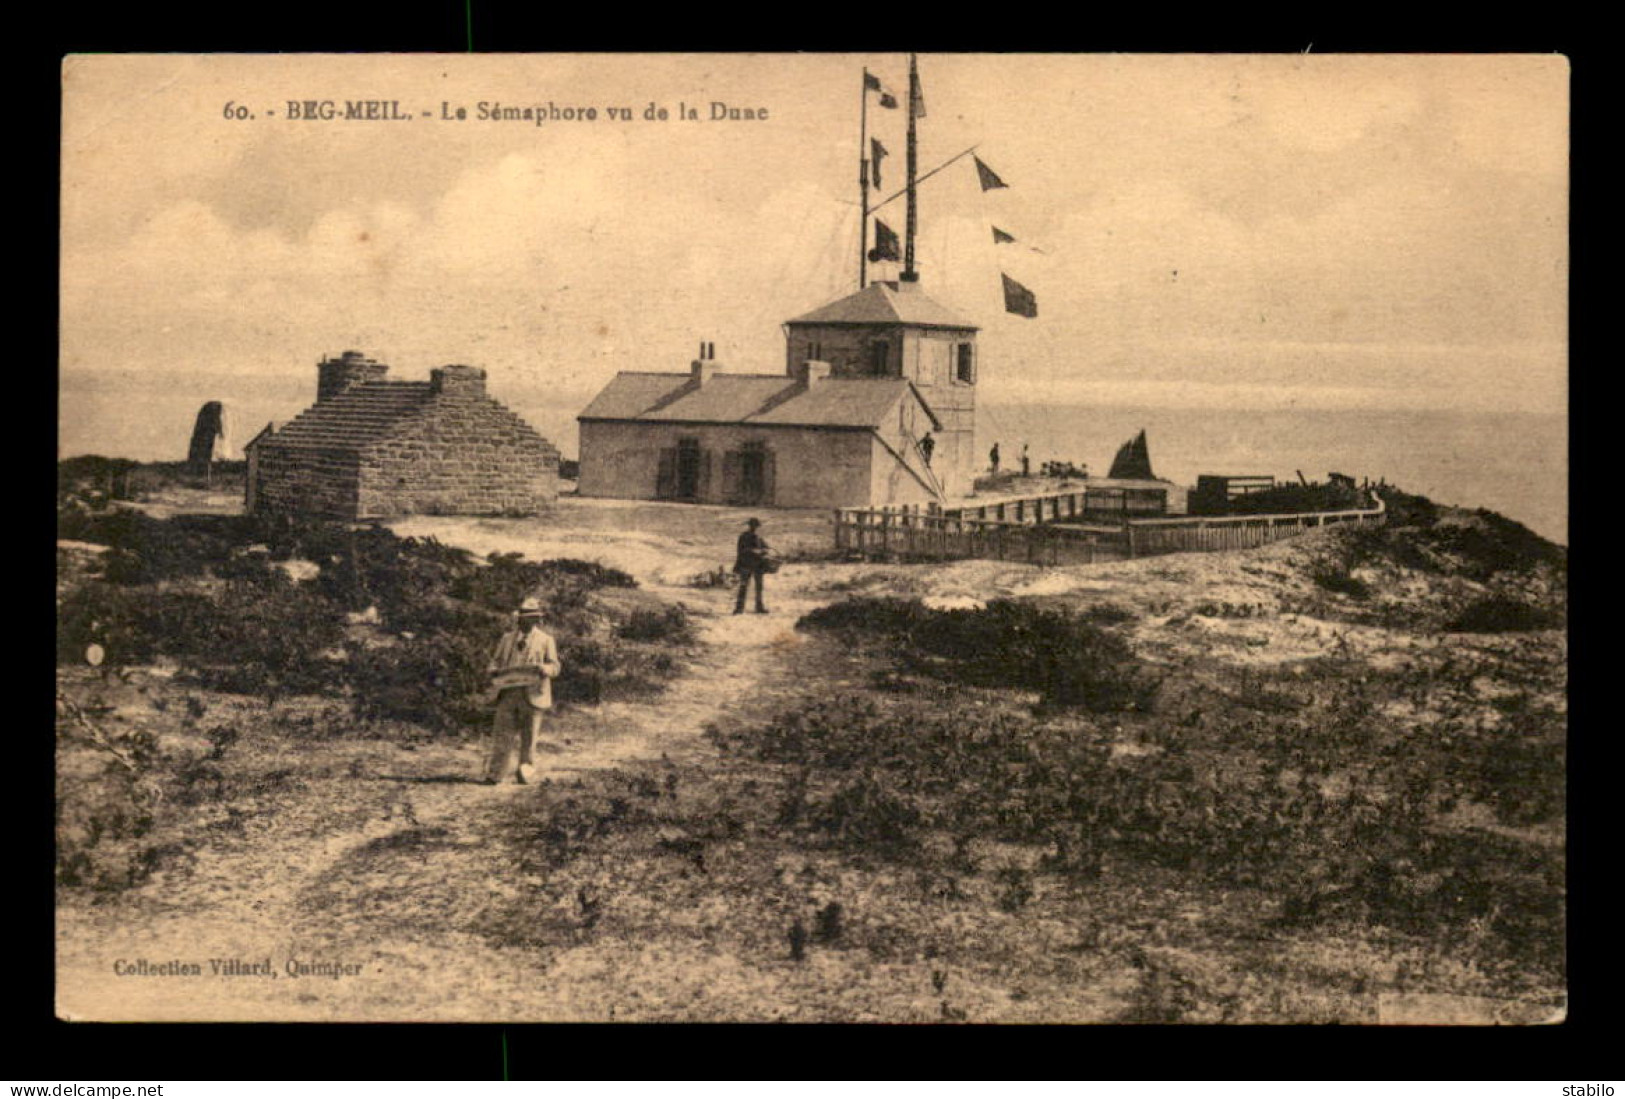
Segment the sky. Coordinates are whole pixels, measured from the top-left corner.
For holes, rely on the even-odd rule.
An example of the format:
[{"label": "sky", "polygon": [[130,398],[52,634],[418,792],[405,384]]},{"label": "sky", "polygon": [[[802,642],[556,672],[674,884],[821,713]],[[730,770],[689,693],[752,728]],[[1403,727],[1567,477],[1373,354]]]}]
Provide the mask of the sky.
[{"label": "sky", "polygon": [[[729,371],[783,371],[782,322],[857,288],[859,88],[865,67],[901,96],[908,84],[906,55],[83,56],[64,61],[61,350],[63,379],[117,375],[167,393],[205,376],[213,398],[275,379],[313,379],[317,360],[347,348],[366,351],[409,379],[447,362],[485,366],[493,389],[549,390],[577,408],[619,370],[683,371],[704,339]],[[1561,56],[925,55],[918,59],[926,113],[919,123],[922,173],[969,147],[1010,185],[984,193],[968,156],[920,185],[920,271],[925,292],[982,326],[980,389],[988,400],[1247,409],[1375,409],[1562,412],[1567,404],[1568,64]],[[398,100],[410,121],[288,120],[288,100]],[[884,194],[902,182],[905,116],[870,100],[871,133],[885,143]],[[597,109],[594,121],[479,121],[479,102]],[[1035,320],[1002,311],[1001,271],[1036,294]],[[140,406],[80,408],[64,396],[63,417],[140,416]],[[765,121],[710,121],[712,102],[767,111]],[[901,198],[878,215],[901,232]],[[676,118],[680,102],[699,109],[699,121]],[[995,246],[992,225],[1017,238]]]}]

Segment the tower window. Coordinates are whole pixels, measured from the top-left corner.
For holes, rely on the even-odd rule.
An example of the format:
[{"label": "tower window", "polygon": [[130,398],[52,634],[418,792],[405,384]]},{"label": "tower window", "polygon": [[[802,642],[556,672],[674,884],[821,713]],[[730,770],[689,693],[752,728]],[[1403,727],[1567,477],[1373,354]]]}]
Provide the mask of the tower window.
[{"label": "tower window", "polygon": [[888,373],[889,345],[887,341],[876,340],[869,344],[869,359],[870,373],[877,376],[883,376]]},{"label": "tower window", "polygon": [[974,356],[974,344],[967,342],[957,344],[956,353],[956,381],[965,384],[974,384],[976,380]]}]

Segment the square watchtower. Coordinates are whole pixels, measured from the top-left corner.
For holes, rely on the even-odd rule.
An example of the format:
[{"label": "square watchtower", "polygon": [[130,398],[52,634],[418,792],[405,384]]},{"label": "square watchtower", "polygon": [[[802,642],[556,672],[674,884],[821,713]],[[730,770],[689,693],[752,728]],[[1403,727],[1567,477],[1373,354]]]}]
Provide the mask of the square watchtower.
[{"label": "square watchtower", "polygon": [[785,323],[788,374],[796,375],[804,362],[828,363],[831,382],[846,378],[901,378],[912,382],[941,425],[931,445],[931,465],[949,498],[970,493],[976,467],[974,431],[978,328],[923,294],[917,281],[881,282]]}]

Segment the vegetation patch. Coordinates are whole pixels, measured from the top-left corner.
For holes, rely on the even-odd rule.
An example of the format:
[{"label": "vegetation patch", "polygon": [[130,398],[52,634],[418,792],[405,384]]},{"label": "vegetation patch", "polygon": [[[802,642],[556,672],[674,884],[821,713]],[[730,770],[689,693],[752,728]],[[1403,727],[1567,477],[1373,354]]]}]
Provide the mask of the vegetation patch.
[{"label": "vegetation patch", "polygon": [[[57,663],[64,669],[81,668],[98,651],[105,683],[120,684],[128,670],[164,660],[176,668],[172,686],[206,694],[186,697],[189,707],[209,692],[258,698],[270,709],[299,697],[332,700],[317,711],[306,706],[299,735],[316,740],[352,735],[357,727],[403,724],[427,734],[466,735],[488,721],[487,660],[521,598],[540,599],[568,672],[555,683],[555,699],[565,705],[649,693],[678,671],[671,649],[692,639],[688,612],[641,595],[630,607],[599,602],[599,590],[636,588],[628,573],[574,558],[530,563],[513,554],[484,561],[430,539],[400,538],[385,528],[303,520],[204,515],[157,520],[137,510],[73,506],[60,513],[62,533],[111,547],[101,577],[74,576],[58,589]],[[93,781],[65,766],[59,792],[59,880],[64,886],[111,892],[137,885],[175,848],[152,839],[187,808],[222,800],[235,786],[223,757],[240,733],[219,723],[206,736],[212,748],[202,757],[160,752],[144,732],[112,726],[97,740],[82,708],[64,712],[58,732],[75,760],[95,760]],[[296,558],[315,564],[313,579],[296,583],[278,563]],[[168,706],[168,688],[154,689],[152,705]],[[262,793],[277,784],[259,775]]]},{"label": "vegetation patch", "polygon": [[[948,691],[846,697],[801,705],[762,725],[713,735],[726,750],[779,768],[772,829],[787,842],[887,859],[954,877],[992,873],[989,895],[1002,910],[1019,911],[1038,893],[1038,879],[984,866],[986,853],[1013,844],[1035,853],[1034,872],[1083,883],[1161,872],[1207,888],[1257,890],[1278,928],[1385,928],[1394,933],[1458,945],[1488,971],[1556,981],[1561,969],[1563,861],[1547,848],[1457,824],[1452,815],[1462,804],[1486,805],[1503,826],[1528,827],[1560,818],[1563,786],[1561,716],[1515,698],[1503,706],[1512,717],[1495,731],[1485,730],[1464,703],[1420,730],[1388,716],[1384,706],[1398,682],[1368,677],[1351,664],[1329,664],[1313,670],[1184,691],[1151,717],[1129,716],[1107,725],[1094,717],[1043,717]],[[878,609],[910,621],[918,613],[905,605]]]},{"label": "vegetation patch", "polygon": [[1449,624],[1448,628],[1456,632],[1485,633],[1520,632],[1559,628],[1564,624],[1564,617],[1558,612],[1507,596],[1492,595],[1474,601],[1466,606]]},{"label": "vegetation patch", "polygon": [[685,643],[693,639],[693,627],[687,610],[679,603],[658,610],[636,609],[616,630],[616,636],[632,641]]},{"label": "vegetation patch", "polygon": [[797,628],[847,631],[885,638],[905,666],[972,685],[1036,691],[1046,707],[1076,707],[1097,713],[1143,708],[1156,685],[1124,640],[1083,616],[1007,599],[995,600],[980,608],[936,610],[915,599],[856,597],[815,610],[801,619]]},{"label": "vegetation patch", "polygon": [[1461,576],[1481,582],[1511,575],[1529,574],[1541,570],[1566,579],[1568,550],[1538,535],[1520,523],[1485,509],[1444,508],[1423,497],[1388,487],[1382,494],[1387,507],[1387,521],[1381,525],[1338,529],[1334,532],[1349,567],[1367,563],[1396,565],[1431,574]]}]

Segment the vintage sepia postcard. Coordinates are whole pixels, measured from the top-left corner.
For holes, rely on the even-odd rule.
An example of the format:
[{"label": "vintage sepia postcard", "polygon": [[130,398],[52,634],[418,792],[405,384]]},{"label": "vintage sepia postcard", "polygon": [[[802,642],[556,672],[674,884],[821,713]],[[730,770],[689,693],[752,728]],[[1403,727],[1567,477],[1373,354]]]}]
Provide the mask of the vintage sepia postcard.
[{"label": "vintage sepia postcard", "polygon": [[1541,1024],[1566,1018],[1568,62],[1558,55],[827,54],[73,55],[63,61],[57,596],[57,1013],[65,1020]]}]

